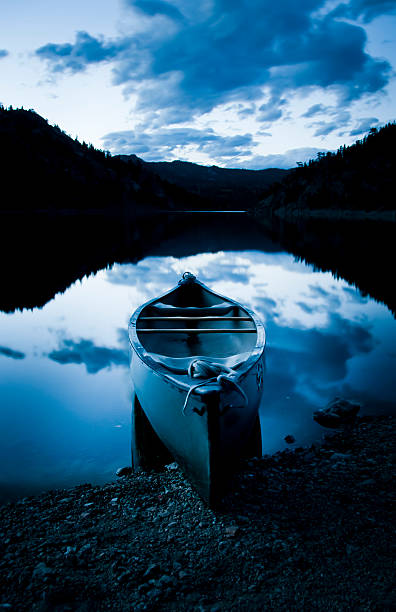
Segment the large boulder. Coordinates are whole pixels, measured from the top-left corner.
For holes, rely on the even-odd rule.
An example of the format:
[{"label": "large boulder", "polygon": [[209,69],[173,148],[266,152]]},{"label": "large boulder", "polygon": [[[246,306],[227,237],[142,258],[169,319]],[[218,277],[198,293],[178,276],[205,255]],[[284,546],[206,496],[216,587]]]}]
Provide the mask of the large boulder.
[{"label": "large boulder", "polygon": [[353,424],[360,409],[360,405],[361,404],[337,397],[327,404],[325,408],[315,411],[313,417],[316,422],[325,427],[332,428],[336,428],[346,424]]}]

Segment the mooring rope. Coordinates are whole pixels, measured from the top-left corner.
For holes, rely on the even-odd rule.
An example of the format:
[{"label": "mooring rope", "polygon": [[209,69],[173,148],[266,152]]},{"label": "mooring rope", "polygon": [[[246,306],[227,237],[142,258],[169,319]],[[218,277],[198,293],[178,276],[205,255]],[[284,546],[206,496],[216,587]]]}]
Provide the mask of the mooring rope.
[{"label": "mooring rope", "polygon": [[185,416],[191,394],[199,387],[215,381],[224,387],[231,386],[238,391],[243,398],[246,407],[248,403],[248,399],[245,393],[238,383],[234,379],[239,375],[236,371],[222,364],[201,360],[198,359],[191,362],[188,369],[188,374],[191,378],[200,379],[204,379],[199,383],[190,388],[187,395],[183,407],[182,412]]}]

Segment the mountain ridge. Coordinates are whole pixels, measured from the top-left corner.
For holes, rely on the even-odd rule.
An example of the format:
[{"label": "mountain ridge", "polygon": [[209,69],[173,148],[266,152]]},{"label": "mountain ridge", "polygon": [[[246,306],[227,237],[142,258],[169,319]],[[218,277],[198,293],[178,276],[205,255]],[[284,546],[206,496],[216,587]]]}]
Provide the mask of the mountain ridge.
[{"label": "mountain ridge", "polygon": [[180,186],[193,195],[205,199],[210,206],[217,205],[226,205],[232,208],[241,208],[241,201],[249,208],[253,207],[258,201],[264,189],[284,178],[291,171],[275,168],[256,170],[223,168],[215,165],[205,166],[191,162],[178,160],[170,162],[148,162],[135,156],[122,155],[118,157],[124,160],[142,164],[168,183]]}]

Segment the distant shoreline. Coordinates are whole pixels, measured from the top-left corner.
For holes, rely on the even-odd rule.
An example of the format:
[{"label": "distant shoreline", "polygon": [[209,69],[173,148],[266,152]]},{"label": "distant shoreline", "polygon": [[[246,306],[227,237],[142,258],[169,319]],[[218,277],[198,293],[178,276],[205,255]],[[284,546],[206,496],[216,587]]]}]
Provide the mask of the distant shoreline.
[{"label": "distant shoreline", "polygon": [[374,221],[383,221],[396,222],[396,210],[386,211],[373,211],[355,210],[333,209],[306,209],[287,207],[281,207],[277,209],[269,208],[257,209],[255,216],[260,217],[266,217],[275,216],[287,220],[293,220],[297,218],[312,218],[332,220],[342,220],[359,221],[363,220]]}]

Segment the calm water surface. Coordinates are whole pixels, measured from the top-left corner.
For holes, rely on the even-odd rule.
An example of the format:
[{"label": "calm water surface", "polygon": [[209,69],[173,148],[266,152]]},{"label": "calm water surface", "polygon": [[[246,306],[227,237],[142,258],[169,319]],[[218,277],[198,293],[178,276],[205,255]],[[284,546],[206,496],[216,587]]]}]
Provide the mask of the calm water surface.
[{"label": "calm water surface", "polygon": [[175,285],[184,271],[190,270],[214,290],[237,299],[259,313],[265,323],[267,340],[265,389],[261,406],[264,453],[271,453],[286,446],[283,438],[290,433],[296,438],[296,445],[305,445],[322,436],[324,430],[312,420],[312,412],[338,394],[364,403],[363,413],[390,413],[395,404],[396,322],[387,308],[362,295],[344,281],[295,261],[291,254],[254,251],[233,252],[203,253],[183,258],[149,257],[136,264],[116,265],[75,283],[40,309],[18,311],[11,314],[0,313],[0,499],[86,482],[98,483],[113,479],[116,468],[130,464],[130,407],[132,386],[128,372],[127,320],[137,306]]}]

